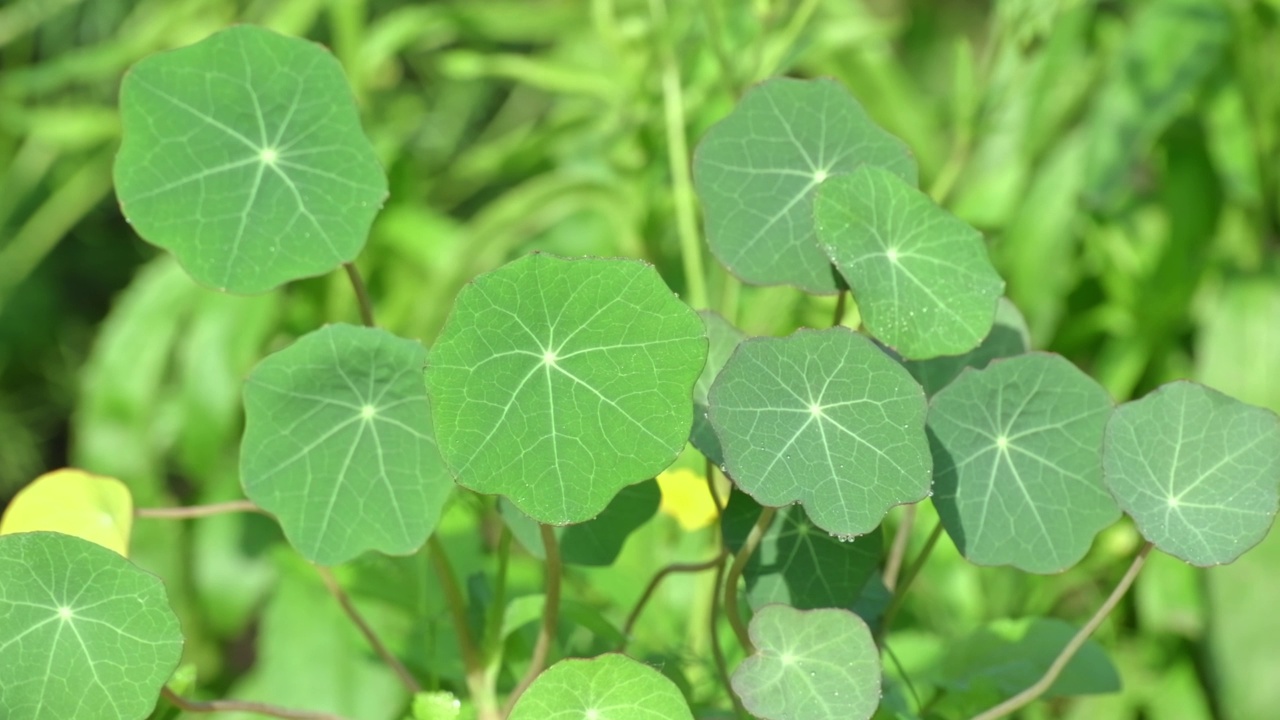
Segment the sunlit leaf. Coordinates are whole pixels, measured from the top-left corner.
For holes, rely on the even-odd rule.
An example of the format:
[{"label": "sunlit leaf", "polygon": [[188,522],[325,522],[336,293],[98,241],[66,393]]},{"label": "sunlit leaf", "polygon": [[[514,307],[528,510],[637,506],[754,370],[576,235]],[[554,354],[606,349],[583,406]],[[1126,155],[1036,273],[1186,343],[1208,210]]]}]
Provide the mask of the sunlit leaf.
[{"label": "sunlit leaf", "polygon": [[983,371],[968,370],[934,397],[928,417],[936,472],[934,500],[943,524],[959,550],[972,562],[985,565],[1008,564],[1029,572],[1052,573],[1072,566],[1084,556],[1098,532],[1118,519],[1120,512],[1101,481],[1102,435],[1113,406],[1104,389],[1061,356],[1035,353],[994,362]]},{"label": "sunlit leaf", "polygon": [[678,687],[654,668],[622,655],[612,653],[589,659],[570,659],[561,661],[544,671],[522,695],[511,712],[510,720],[550,720],[554,718],[589,720],[693,720],[693,716]]},{"label": "sunlit leaf", "polygon": [[1144,398],[1120,405],[1107,427],[1104,461],[1106,483],[1123,509],[1134,518],[1141,533],[1159,549],[1195,565],[1206,566],[1230,563],[1264,538],[1276,515],[1280,485],[1280,419],[1271,411],[1246,404],[1202,385],[1183,381],[1166,384]]},{"label": "sunlit leaf", "polygon": [[732,114],[708,130],[696,149],[693,163],[695,187],[705,209],[708,241],[715,256],[744,282],[760,285],[790,284],[811,292],[830,293],[838,289],[829,260],[819,247],[814,233],[813,198],[817,189],[826,179],[843,175],[867,164],[884,168],[912,185],[916,182],[916,161],[905,144],[873,123],[859,103],[835,81],[773,78],[748,91]]},{"label": "sunlit leaf", "polygon": [[1026,353],[1030,348],[1029,332],[1026,323],[1018,309],[1007,299],[1001,298],[997,307],[995,322],[987,336],[978,347],[966,353],[952,356],[941,356],[919,361],[905,361],[905,366],[923,387],[929,396],[934,395],[957,377],[967,367],[983,370],[992,360]]},{"label": "sunlit leaf", "polygon": [[863,535],[877,528],[890,506],[923,500],[931,484],[931,460],[924,431],[926,407],[923,390],[902,367],[863,336],[843,327],[820,331],[802,330],[786,338],[755,338],[742,343],[721,372],[710,393],[710,420],[724,448],[727,471],[737,485],[765,506],[781,507],[799,501],[815,524],[830,533],[845,536]]},{"label": "sunlit leaf", "polygon": [[[603,511],[593,519],[569,526],[554,528],[560,543],[562,563],[590,566],[608,566],[614,562],[631,533],[654,516],[660,505],[660,491],[654,481],[647,481],[622,488]],[[516,539],[533,557],[545,561],[545,550],[538,522],[523,513],[508,500],[504,498],[499,501],[499,511]]]},{"label": "sunlit leaf", "polygon": [[164,684],[179,663],[184,639],[161,581],[110,550],[92,542],[50,531],[0,536],[0,668],[0,717],[28,720],[141,720],[150,714]]},{"label": "sunlit leaf", "polygon": [[865,720],[873,715],[880,701],[881,671],[877,648],[865,623],[853,612],[837,609],[799,610],[783,605],[769,605],[759,610],[752,619],[749,628],[751,639],[757,650],[732,673],[732,688],[750,713],[763,720]]},{"label": "sunlit leaf", "polygon": [[145,240],[174,253],[188,272],[201,284],[238,293],[259,293],[294,279],[322,274],[355,257],[364,246],[370,225],[387,194],[386,178],[361,128],[358,112],[338,61],[319,44],[242,24],[217,33],[193,45],[142,59],[125,77],[121,88],[122,142],[115,164],[115,186],[126,218]]},{"label": "sunlit leaf", "polygon": [[0,520],[0,535],[39,531],[50,531],[78,537],[96,543],[127,557],[133,517],[132,497],[127,486],[118,479],[90,474],[81,470],[67,468],[46,473],[21,490],[10,502]]},{"label": "sunlit leaf", "polygon": [[865,165],[847,175],[824,182],[816,197],[815,212],[818,241],[849,285],[867,330],[907,359],[920,359],[965,353],[975,348],[991,329],[1004,283],[990,262],[981,234],[937,205],[929,197],[886,169]]},{"label": "sunlit leaf", "polygon": [[693,414],[691,391],[706,359],[707,342],[702,320],[671,293],[653,267],[640,261],[617,259],[565,259],[533,253],[475,279],[457,297],[455,307],[431,353],[427,377],[441,452],[461,485],[482,493],[502,494],[533,519],[550,524],[581,522],[598,515],[622,487],[653,477],[673,462],[688,440]]},{"label": "sunlit leaf", "polygon": [[709,391],[716,377],[740,342],[746,338],[745,334],[716,312],[704,310],[699,312],[706,326],[709,344],[706,363],[694,389],[694,418],[690,438],[691,444],[717,466],[723,465],[723,451],[707,416]]},{"label": "sunlit leaf", "polygon": [[404,555],[419,549],[433,529],[453,485],[443,467],[434,443],[427,397],[420,374],[427,353],[420,343],[377,329],[332,324],[302,337],[289,347],[262,360],[248,378],[244,389],[246,421],[241,458],[242,483],[249,498],[278,518],[290,543],[312,562],[329,565],[342,563],[368,550]]}]

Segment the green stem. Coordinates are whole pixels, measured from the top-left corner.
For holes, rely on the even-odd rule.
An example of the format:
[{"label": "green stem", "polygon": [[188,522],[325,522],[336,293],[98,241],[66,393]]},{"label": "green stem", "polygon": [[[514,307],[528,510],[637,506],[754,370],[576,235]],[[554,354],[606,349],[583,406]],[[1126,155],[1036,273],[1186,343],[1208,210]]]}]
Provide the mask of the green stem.
[{"label": "green stem", "polygon": [[234,512],[249,512],[266,513],[249,500],[237,500],[205,505],[180,507],[160,508],[136,508],[133,515],[137,518],[166,519],[193,519]]},{"label": "green stem", "polygon": [[776,513],[776,508],[765,507],[749,534],[746,541],[735,556],[726,578],[724,593],[724,603],[726,615],[741,645],[748,654],[754,653],[755,649],[749,635],[747,627],[743,624],[738,603],[738,583],[748,561],[761,541]]},{"label": "green stem", "polygon": [[974,716],[971,720],[995,720],[1009,715],[1026,706],[1038,698],[1051,687],[1074,656],[1120,601],[1133,583],[1154,546],[1148,541],[1139,550],[1127,571],[1110,595],[1090,619],[1067,644],[1041,678],[1035,683],[1021,692],[986,711]]},{"label": "green stem", "polygon": [[720,69],[720,79],[729,95],[736,100],[741,93],[741,87],[737,77],[736,64],[729,54],[725,41],[724,24],[716,0],[703,0],[702,4],[707,23],[709,37],[712,50]]},{"label": "green stem", "polygon": [[882,580],[889,591],[895,590],[900,571],[914,526],[918,505],[912,504],[905,507],[903,517],[896,531],[890,552],[887,558]]},{"label": "green stem", "polygon": [[848,292],[847,288],[841,288],[838,292],[834,313],[832,326],[836,327],[840,326],[843,322],[846,311]]},{"label": "green stem", "polygon": [[887,634],[893,620],[900,609],[911,585],[925,564],[933,549],[941,536],[943,528],[940,521],[934,528],[926,541],[925,545],[912,563],[904,573],[894,592],[890,603],[882,617],[877,639],[882,639]]},{"label": "green stem", "polygon": [[420,693],[423,688],[402,663],[378,637],[373,629],[359,612],[330,569],[322,566],[315,566],[327,590],[334,596],[349,619],[355,624],[366,640],[375,651],[392,669],[406,689],[412,694]]},{"label": "green stem", "polygon": [[498,565],[495,580],[493,597],[486,620],[484,635],[484,661],[490,664],[501,649],[501,628],[505,606],[505,598],[511,546],[513,537],[509,528],[504,522],[497,547]]},{"label": "green stem", "polygon": [[646,587],[636,605],[631,612],[625,622],[623,630],[624,640],[619,652],[625,651],[626,645],[636,621],[657,588],[666,577],[675,573],[691,573],[704,571],[723,564],[726,554],[722,551],[712,558],[698,563],[675,563],[669,564],[656,573]]},{"label": "green stem", "polygon": [[696,309],[708,308],[708,296],[703,264],[702,249],[697,227],[697,219],[686,134],[686,121],[679,68],[669,35],[665,0],[650,0],[650,10],[655,29],[660,33],[664,114],[669,166],[672,182],[672,195],[689,304]]},{"label": "green stem", "polygon": [[535,645],[529,668],[508,698],[502,716],[508,717],[519,698],[543,670],[549,657],[551,645],[556,635],[559,610],[562,568],[559,547],[554,528],[548,525],[540,524],[540,529],[545,550],[546,578],[546,593],[542,624]]},{"label": "green stem", "polygon": [[464,665],[468,690],[478,706],[485,697],[484,667],[480,660],[476,644],[471,634],[466,612],[466,604],[455,574],[444,548],[437,536],[433,533],[428,540],[428,553],[446,600],[457,635]]},{"label": "green stem", "polygon": [[354,263],[348,262],[342,264],[351,283],[357,299],[363,324],[371,328],[376,325],[374,317],[373,306],[367,288],[359,271]]},{"label": "green stem", "polygon": [[261,715],[289,720],[348,720],[341,716],[331,714],[290,709],[258,702],[234,700],[197,701],[182,697],[165,686],[160,692],[163,697],[180,710],[193,713],[228,713],[235,712]]}]

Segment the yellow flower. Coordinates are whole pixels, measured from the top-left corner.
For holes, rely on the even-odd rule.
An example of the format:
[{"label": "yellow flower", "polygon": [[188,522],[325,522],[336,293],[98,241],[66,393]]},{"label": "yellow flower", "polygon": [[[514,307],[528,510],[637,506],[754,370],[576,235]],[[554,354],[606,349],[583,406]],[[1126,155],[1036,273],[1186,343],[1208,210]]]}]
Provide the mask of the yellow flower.
[{"label": "yellow flower", "polygon": [[692,531],[705,527],[714,522],[718,514],[718,509],[704,477],[685,467],[662,472],[657,478],[662,497],[660,511],[676,519],[685,530]]}]

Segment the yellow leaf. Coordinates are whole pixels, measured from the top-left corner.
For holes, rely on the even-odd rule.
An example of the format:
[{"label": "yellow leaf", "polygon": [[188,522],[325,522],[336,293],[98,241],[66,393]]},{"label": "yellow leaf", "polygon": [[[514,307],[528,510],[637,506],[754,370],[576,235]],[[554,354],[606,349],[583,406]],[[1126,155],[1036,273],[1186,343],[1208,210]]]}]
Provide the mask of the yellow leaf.
[{"label": "yellow leaf", "polygon": [[95,475],[80,470],[66,468],[44,474],[22,489],[14,498],[0,519],[0,535],[37,531],[51,531],[82,538],[103,546],[127,557],[133,514],[132,495],[125,484],[114,478]]},{"label": "yellow leaf", "polygon": [[718,509],[704,478],[691,470],[683,468],[662,472],[657,478],[662,497],[660,511],[675,518],[685,530],[691,531],[705,527],[714,522],[718,514]]}]

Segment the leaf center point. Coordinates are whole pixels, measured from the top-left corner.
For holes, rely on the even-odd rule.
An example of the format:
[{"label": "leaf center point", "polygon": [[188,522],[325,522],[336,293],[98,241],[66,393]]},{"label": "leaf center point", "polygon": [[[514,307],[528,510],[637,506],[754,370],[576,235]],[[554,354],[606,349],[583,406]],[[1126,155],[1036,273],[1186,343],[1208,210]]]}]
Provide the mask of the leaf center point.
[{"label": "leaf center point", "polygon": [[544,364],[553,366],[556,365],[557,355],[554,350],[549,349],[543,352],[543,360]]},{"label": "leaf center point", "polygon": [[72,608],[66,606],[58,608],[58,614],[61,619],[65,621],[72,619],[74,615]]},{"label": "leaf center point", "polygon": [[998,437],[997,436],[996,441],[997,447],[1001,450],[1007,450],[1009,445],[1009,441],[1008,436],[1002,435]]},{"label": "leaf center point", "polygon": [[278,159],[278,152],[275,148],[268,147],[261,149],[259,157],[262,162],[267,165],[274,165]]},{"label": "leaf center point", "polygon": [[377,415],[377,409],[374,405],[366,404],[361,409],[361,416],[365,421],[371,420]]}]

